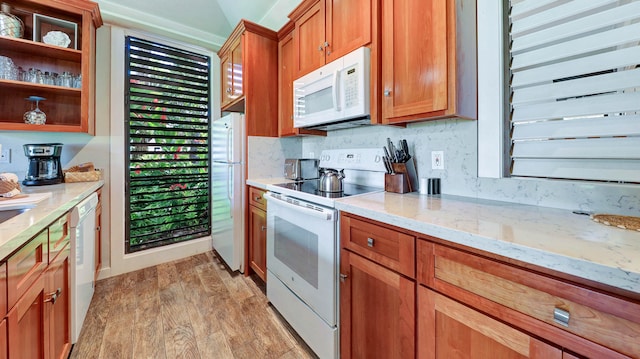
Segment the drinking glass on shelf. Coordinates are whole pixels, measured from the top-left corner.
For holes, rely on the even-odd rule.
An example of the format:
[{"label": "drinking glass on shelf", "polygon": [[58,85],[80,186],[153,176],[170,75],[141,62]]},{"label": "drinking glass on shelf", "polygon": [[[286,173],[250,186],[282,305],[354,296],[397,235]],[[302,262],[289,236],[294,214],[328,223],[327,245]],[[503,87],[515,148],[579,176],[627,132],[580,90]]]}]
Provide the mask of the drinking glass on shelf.
[{"label": "drinking glass on shelf", "polygon": [[14,64],[12,60],[9,58],[4,56],[0,56],[0,79],[15,80],[17,79],[17,69]]},{"label": "drinking glass on shelf", "polygon": [[31,96],[25,99],[31,102],[31,110],[24,113],[23,119],[26,124],[43,125],[46,123],[46,114],[39,109],[39,101],[46,100],[45,98],[37,96]]},{"label": "drinking glass on shelf", "polygon": [[72,76],[70,72],[64,71],[60,77],[60,86],[67,87],[72,87],[73,81]]}]

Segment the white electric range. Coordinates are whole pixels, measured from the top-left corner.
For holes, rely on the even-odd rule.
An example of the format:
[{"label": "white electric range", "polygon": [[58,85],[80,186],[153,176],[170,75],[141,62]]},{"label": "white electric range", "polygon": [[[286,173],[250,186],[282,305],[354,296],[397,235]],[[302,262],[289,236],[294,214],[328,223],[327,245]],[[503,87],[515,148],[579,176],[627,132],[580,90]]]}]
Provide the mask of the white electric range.
[{"label": "white electric range", "polygon": [[344,170],[343,192],[319,192],[319,180],[308,180],[299,182],[268,185],[265,197],[268,201],[267,216],[267,298],[320,358],[337,358],[339,354],[338,313],[338,296],[339,244],[337,238],[338,214],[335,208],[335,199],[347,196],[355,196],[384,190],[384,179],[385,167],[382,160],[383,150],[368,149],[323,150],[318,167]]}]

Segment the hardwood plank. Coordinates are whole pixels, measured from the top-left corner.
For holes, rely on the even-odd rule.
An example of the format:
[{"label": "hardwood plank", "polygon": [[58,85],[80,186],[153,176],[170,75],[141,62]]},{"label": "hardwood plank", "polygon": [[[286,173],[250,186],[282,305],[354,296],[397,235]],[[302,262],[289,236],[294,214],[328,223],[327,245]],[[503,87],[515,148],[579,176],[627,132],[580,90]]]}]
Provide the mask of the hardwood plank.
[{"label": "hardwood plank", "polygon": [[[163,332],[162,322],[156,315],[153,317],[146,317],[145,320],[136,321],[133,330],[133,339],[132,358],[144,358],[165,359],[166,355],[165,342]],[[153,307],[148,308],[153,309]]]},{"label": "hardwood plank", "polygon": [[194,256],[99,281],[78,342],[72,350],[70,358],[154,358],[166,359],[179,357],[190,358],[303,358],[317,358],[269,303],[266,297],[264,284],[256,278],[231,273],[212,251]]},{"label": "hardwood plank", "polygon": [[127,318],[123,318],[118,320],[110,320],[107,324],[104,331],[103,340],[100,352],[99,358],[132,358],[133,349],[132,332],[131,321]]}]

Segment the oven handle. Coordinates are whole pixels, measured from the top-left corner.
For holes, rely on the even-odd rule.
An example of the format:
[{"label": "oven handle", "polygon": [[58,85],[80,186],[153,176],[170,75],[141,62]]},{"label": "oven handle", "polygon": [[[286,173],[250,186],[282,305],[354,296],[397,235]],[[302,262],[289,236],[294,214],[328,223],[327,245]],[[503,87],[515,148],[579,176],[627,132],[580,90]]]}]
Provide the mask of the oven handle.
[{"label": "oven handle", "polygon": [[318,218],[324,220],[331,220],[334,214],[327,212],[321,212],[301,206],[297,205],[281,200],[270,195],[270,192],[268,192],[263,196],[269,201],[275,201],[272,203],[285,207],[287,207],[293,210],[301,212],[304,214]]}]

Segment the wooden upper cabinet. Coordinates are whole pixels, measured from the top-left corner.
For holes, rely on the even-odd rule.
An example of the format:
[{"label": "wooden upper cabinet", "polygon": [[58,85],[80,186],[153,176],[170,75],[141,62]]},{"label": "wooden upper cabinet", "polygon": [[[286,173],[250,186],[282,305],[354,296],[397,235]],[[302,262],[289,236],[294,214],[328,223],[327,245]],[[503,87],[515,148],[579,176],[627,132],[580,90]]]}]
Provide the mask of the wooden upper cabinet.
[{"label": "wooden upper cabinet", "polygon": [[295,79],[316,69],[325,64],[325,7],[323,1],[316,1],[314,5],[298,18],[294,20],[295,22],[294,39],[296,52],[294,57],[295,61]]},{"label": "wooden upper cabinet", "polygon": [[294,23],[290,22],[278,32],[279,43],[278,46],[278,95],[279,120],[278,131],[280,137],[304,135],[322,135],[326,136],[326,131],[301,129],[293,127],[293,91],[294,69],[294,54],[295,48],[293,38],[293,31]]},{"label": "wooden upper cabinet", "polygon": [[227,112],[244,112],[247,123],[247,136],[267,136],[276,137],[278,133],[278,40],[276,32],[246,20],[241,20],[218,53],[221,61],[221,110]]},{"label": "wooden upper cabinet", "polygon": [[[0,79],[0,130],[38,131],[55,132],[78,132],[95,134],[95,73],[96,29],[102,25],[102,21],[97,3],[90,1],[18,0],[8,2],[12,6],[11,13],[20,18],[25,25],[24,38],[15,38],[0,36],[0,55],[10,58],[15,66],[27,71],[31,68],[60,75],[66,72],[83,77],[80,87],[68,87],[55,84],[35,83],[23,81],[19,79]],[[72,43],[66,48],[46,44],[33,37],[34,17],[37,13],[72,23],[77,26],[76,46]],[[24,99],[31,96],[39,96],[47,99],[40,102],[39,107],[46,115],[46,124],[41,125],[24,124],[23,114],[30,109],[30,104]],[[65,30],[53,25],[53,30]]]},{"label": "wooden upper cabinet", "polygon": [[399,123],[420,120],[451,117],[476,118],[476,76],[475,63],[476,59],[475,30],[475,3],[468,0],[428,0],[418,1],[382,0],[382,78],[382,123]]},{"label": "wooden upper cabinet", "polygon": [[295,51],[294,56],[295,66],[294,70],[295,78],[302,76],[362,46],[370,44],[372,40],[372,12],[374,0],[307,0],[300,4],[288,17],[295,23],[294,40]]},{"label": "wooden upper cabinet", "polygon": [[326,22],[326,39],[327,43],[326,56],[327,54],[326,63],[330,62],[362,46],[369,44],[372,40],[372,0],[326,0],[326,12],[325,16]]},{"label": "wooden upper cabinet", "polygon": [[243,96],[242,78],[243,73],[242,64],[242,50],[240,38],[237,38],[230,47],[229,51],[225,53],[221,59],[221,93],[222,97],[221,102],[221,107],[223,108],[231,103],[235,100]]}]

